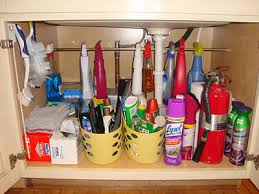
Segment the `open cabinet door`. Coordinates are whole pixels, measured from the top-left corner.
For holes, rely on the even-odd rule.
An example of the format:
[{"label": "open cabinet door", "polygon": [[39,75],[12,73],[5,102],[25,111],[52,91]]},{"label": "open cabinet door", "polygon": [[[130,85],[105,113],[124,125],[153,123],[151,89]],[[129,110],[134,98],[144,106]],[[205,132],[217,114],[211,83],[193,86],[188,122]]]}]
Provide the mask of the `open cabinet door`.
[{"label": "open cabinet door", "polygon": [[[12,71],[12,56],[11,54],[12,50],[8,48],[4,48],[0,47],[0,110],[0,193],[4,193],[6,191],[14,184],[19,180],[21,172],[24,168],[24,161],[17,161],[15,167],[11,168],[9,158],[11,154],[15,155],[22,152],[22,144],[21,135],[19,129],[19,119],[17,109],[16,94],[15,94]],[[7,23],[3,21],[0,14],[0,40],[4,40],[8,39],[7,34]]]},{"label": "open cabinet door", "polygon": [[[247,153],[254,154],[254,157],[258,156],[258,161],[259,159],[259,121],[258,117],[259,119],[259,73],[258,76],[257,85],[254,109],[253,120],[251,127],[250,138],[249,152]],[[254,184],[257,188],[259,191],[259,168],[257,169],[256,170],[255,163],[250,162],[249,165],[250,170],[249,173],[250,179]]]}]

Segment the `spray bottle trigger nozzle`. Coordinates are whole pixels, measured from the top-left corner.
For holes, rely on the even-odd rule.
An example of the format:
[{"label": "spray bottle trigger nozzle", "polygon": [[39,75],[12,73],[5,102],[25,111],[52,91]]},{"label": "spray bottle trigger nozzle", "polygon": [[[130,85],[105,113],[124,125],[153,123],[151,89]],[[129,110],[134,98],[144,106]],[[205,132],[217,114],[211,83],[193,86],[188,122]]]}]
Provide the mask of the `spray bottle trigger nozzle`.
[{"label": "spray bottle trigger nozzle", "polygon": [[193,45],[195,56],[201,56],[203,52],[203,48],[199,42],[194,42]]}]

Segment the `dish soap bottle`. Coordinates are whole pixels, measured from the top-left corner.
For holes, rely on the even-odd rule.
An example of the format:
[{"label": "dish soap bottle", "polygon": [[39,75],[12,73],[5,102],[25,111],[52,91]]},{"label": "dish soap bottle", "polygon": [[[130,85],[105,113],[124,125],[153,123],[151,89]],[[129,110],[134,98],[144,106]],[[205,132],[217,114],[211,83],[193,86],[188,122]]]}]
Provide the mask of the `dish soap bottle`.
[{"label": "dish soap bottle", "polygon": [[153,68],[151,54],[151,45],[150,41],[147,41],[145,45],[144,53],[144,57],[143,62],[144,60],[143,75],[143,88],[144,92],[148,93],[153,91],[154,89],[154,83]]}]

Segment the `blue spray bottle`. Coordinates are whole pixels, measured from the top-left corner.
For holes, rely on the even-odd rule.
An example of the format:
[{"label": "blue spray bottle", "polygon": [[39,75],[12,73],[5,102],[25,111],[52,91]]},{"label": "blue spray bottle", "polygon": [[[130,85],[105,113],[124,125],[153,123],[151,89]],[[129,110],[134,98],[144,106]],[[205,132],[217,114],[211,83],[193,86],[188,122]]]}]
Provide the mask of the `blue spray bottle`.
[{"label": "blue spray bottle", "polygon": [[204,73],[202,69],[202,57],[203,49],[200,43],[199,42],[195,42],[193,43],[194,51],[194,55],[191,69],[190,70],[188,73],[188,78],[187,76],[188,82],[188,92],[190,92],[191,87],[191,83],[194,82],[201,82],[205,81],[205,77]]},{"label": "blue spray bottle", "polygon": [[167,105],[168,101],[172,96],[173,88],[174,75],[175,63],[175,44],[172,42],[170,42],[169,45],[169,50],[167,54],[167,58],[166,63],[164,68],[163,83],[163,103]]}]

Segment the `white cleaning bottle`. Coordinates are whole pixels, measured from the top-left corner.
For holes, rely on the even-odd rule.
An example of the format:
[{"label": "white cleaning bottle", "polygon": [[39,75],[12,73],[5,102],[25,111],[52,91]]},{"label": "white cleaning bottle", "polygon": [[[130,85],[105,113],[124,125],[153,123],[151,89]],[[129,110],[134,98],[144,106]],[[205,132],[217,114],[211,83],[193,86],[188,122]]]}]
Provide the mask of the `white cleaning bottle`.
[{"label": "white cleaning bottle", "polygon": [[82,43],[81,48],[81,56],[80,60],[81,66],[81,71],[83,84],[82,91],[82,95],[83,99],[92,99],[94,95],[93,90],[93,83],[92,79],[91,68],[90,66],[88,57],[87,52],[86,44],[84,43]]},{"label": "white cleaning bottle", "polygon": [[136,48],[134,58],[133,69],[134,67],[132,82],[132,94],[138,96],[142,94],[142,74],[143,62],[142,55],[141,46],[138,42],[136,45]]}]

